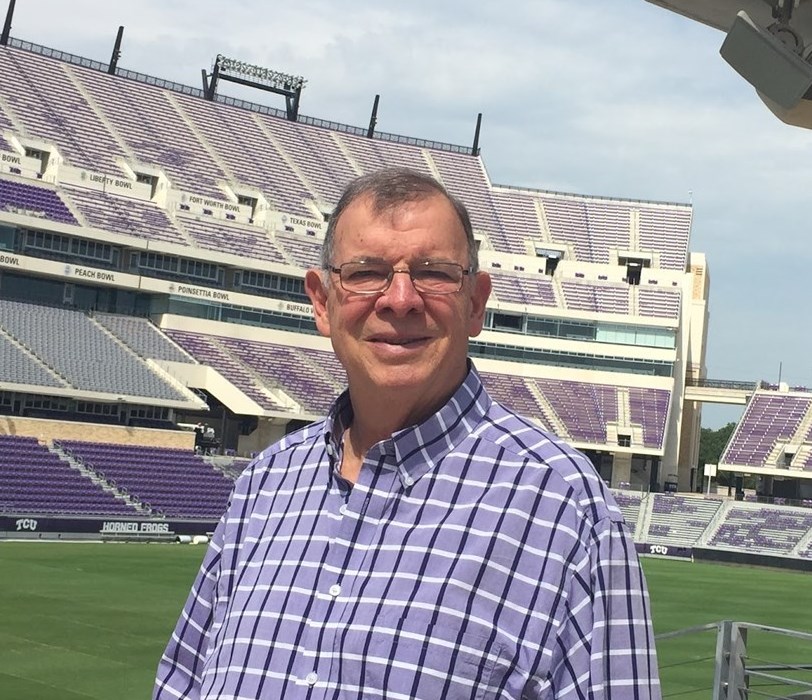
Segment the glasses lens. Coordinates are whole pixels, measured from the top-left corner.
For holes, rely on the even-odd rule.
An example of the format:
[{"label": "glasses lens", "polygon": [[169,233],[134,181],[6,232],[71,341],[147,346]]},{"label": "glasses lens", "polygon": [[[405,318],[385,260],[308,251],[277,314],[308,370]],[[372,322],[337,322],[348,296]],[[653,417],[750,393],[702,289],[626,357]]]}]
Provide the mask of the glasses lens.
[{"label": "glasses lens", "polygon": [[411,275],[415,288],[419,291],[434,294],[445,294],[457,292],[460,288],[464,271],[460,265],[453,263],[426,263],[428,264],[413,267],[411,271]]},{"label": "glasses lens", "polygon": [[340,267],[340,281],[345,290],[360,293],[370,293],[382,291],[387,288],[392,271],[392,267],[384,263],[369,263],[359,262],[357,263],[346,263]]}]

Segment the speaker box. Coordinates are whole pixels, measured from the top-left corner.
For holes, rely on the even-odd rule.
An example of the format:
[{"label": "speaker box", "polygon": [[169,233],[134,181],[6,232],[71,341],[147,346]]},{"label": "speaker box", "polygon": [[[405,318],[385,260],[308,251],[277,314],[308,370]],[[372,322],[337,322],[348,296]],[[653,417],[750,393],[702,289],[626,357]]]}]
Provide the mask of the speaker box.
[{"label": "speaker box", "polygon": [[736,71],[765,97],[786,109],[791,109],[799,103],[812,85],[812,66],[766,29],[756,25],[744,11],[739,11],[737,16],[720,49],[720,54]]}]

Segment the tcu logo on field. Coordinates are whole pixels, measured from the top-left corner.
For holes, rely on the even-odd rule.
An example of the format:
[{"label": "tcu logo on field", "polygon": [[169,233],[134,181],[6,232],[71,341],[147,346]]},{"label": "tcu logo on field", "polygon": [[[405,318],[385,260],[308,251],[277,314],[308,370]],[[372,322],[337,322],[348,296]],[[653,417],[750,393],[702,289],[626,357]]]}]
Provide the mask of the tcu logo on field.
[{"label": "tcu logo on field", "polygon": [[650,554],[668,555],[668,547],[663,545],[650,545]]},{"label": "tcu logo on field", "polygon": [[37,520],[29,518],[25,518],[23,519],[18,519],[16,522],[16,530],[19,531],[25,530],[32,531],[36,531],[37,527]]}]

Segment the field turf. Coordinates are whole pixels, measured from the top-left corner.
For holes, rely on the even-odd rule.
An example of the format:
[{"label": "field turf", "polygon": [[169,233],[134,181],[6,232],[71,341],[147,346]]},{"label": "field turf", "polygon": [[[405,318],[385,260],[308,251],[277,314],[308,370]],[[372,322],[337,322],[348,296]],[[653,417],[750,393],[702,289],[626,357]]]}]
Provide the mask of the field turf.
[{"label": "field turf", "polygon": [[[149,698],[157,661],[180,611],[205,549],[199,546],[155,544],[97,544],[0,542],[0,698],[6,700],[143,700]],[[812,578],[810,574],[756,568],[652,559],[643,560],[650,587],[656,633],[730,619],[812,632]],[[660,642],[658,650],[665,697],[708,698],[712,681],[715,633],[709,632]],[[796,660],[801,648],[812,659],[812,644],[799,645],[794,639],[753,633],[749,642],[760,658]]]}]

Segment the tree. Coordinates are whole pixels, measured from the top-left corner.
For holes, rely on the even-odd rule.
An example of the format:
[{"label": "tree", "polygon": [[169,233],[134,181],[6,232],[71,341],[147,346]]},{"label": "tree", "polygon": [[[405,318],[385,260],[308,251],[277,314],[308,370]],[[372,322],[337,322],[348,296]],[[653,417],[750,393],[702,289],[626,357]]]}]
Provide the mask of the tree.
[{"label": "tree", "polygon": [[[698,461],[697,468],[697,474],[704,473],[704,464],[718,464],[722,453],[729,441],[736,424],[732,422],[716,430],[705,428],[701,429]],[[717,483],[721,485],[728,485],[731,477],[729,473],[720,471],[717,475]]]}]

